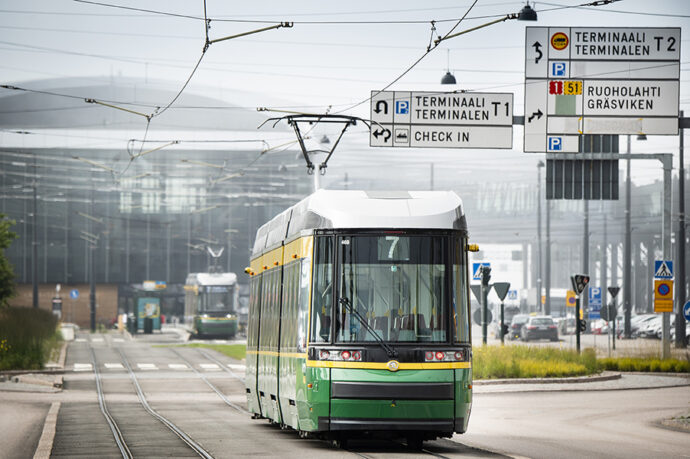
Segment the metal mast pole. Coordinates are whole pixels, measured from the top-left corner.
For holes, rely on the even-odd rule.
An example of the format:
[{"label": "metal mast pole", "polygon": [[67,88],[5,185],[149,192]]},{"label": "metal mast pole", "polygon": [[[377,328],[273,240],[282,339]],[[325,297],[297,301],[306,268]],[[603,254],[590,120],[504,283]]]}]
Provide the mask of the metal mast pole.
[{"label": "metal mast pole", "polygon": [[[625,214],[624,248],[623,271],[623,295],[624,317],[624,335],[626,339],[631,339],[631,300],[632,290],[631,279],[632,275],[631,256],[631,159],[629,155],[626,162],[626,180],[625,185],[626,189]],[[627,135],[627,154],[631,155],[631,136]]]},{"label": "metal mast pole", "polygon": [[[684,129],[682,124],[680,129],[679,150],[679,225],[676,239],[678,250],[678,256],[676,266],[677,278],[679,281],[676,287],[676,297],[677,313],[675,325],[676,329],[675,338],[675,348],[686,348],[685,322],[683,312],[683,308],[686,301],[686,286],[687,282],[686,275],[686,257],[685,209],[685,181],[684,158]],[[680,118],[682,123],[684,113],[680,110]]]},{"label": "metal mast pole", "polygon": [[541,215],[541,169],[545,164],[540,160],[537,165],[538,177],[537,210],[537,258],[538,256],[537,265],[536,294],[536,300],[535,311],[543,312],[541,303],[542,289],[542,248]]}]

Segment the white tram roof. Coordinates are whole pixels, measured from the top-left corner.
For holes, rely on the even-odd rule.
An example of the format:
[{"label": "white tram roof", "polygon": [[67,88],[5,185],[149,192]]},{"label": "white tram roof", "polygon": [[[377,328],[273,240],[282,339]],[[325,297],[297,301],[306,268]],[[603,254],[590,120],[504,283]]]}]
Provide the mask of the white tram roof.
[{"label": "white tram roof", "polygon": [[468,230],[460,197],[454,191],[395,191],[319,190],[279,214],[258,229],[252,256],[256,256],[265,250],[278,246],[283,240],[289,239],[305,230],[338,228],[347,229],[384,228],[407,229],[451,229]]},{"label": "white tram roof", "polygon": [[186,280],[186,285],[218,285],[216,286],[225,285],[233,285],[237,283],[237,277],[236,273],[227,272],[223,273],[189,273]]}]

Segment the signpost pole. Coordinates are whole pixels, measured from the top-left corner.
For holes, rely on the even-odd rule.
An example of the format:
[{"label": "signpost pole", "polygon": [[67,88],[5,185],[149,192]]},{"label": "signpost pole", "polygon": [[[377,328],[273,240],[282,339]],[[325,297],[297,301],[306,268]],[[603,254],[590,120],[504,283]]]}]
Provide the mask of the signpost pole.
[{"label": "signpost pole", "polygon": [[[663,260],[671,260],[671,195],[672,191],[671,186],[672,181],[671,178],[672,162],[666,158],[662,161],[664,174],[663,179],[664,194],[663,203],[664,207],[663,212],[663,222],[662,226],[663,236]],[[666,359],[670,358],[670,312],[663,312],[662,321],[662,358]]]},{"label": "signpost pole", "polygon": [[580,353],[580,296],[579,294],[575,300],[575,348],[578,354]]},{"label": "signpost pole", "polygon": [[500,335],[501,345],[504,345],[504,303],[505,302],[501,301],[500,310]]}]

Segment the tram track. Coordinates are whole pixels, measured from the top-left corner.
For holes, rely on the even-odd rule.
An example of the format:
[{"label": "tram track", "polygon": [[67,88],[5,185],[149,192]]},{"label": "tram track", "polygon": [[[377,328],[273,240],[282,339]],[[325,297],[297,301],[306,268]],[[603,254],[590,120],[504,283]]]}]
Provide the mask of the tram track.
[{"label": "tram track", "polygon": [[[113,345],[110,339],[105,339],[107,347],[119,354],[119,358],[131,381],[139,400],[139,404],[150,416],[158,421],[183,442],[179,447],[189,448],[197,455],[205,459],[213,459],[213,456],[174,423],[156,411],[149,403],[139,383],[138,379],[121,347]],[[125,435],[116,418],[108,407],[106,400],[106,392],[104,388],[102,373],[99,369],[99,360],[96,355],[96,350],[89,344],[89,349],[93,371],[95,379],[97,396],[99,408],[105,419],[121,455],[124,459],[130,459],[141,454],[132,451],[132,445],[128,445]]]},{"label": "tram track", "polygon": [[141,404],[148,413],[163,424],[193,450],[197,454],[201,457],[207,459],[213,459],[212,455],[190,437],[181,429],[168,419],[160,414],[150,406],[135,374],[128,360],[120,347],[116,347],[117,350],[134,386]]},{"label": "tram track", "polygon": [[[194,372],[198,376],[220,397],[223,402],[234,409],[243,414],[250,414],[247,410],[240,406],[232,402],[212,383],[209,380],[203,373],[196,369],[192,363],[187,359],[177,350],[173,348],[172,351],[174,353],[190,367]],[[205,355],[208,358],[218,364],[221,369],[224,369],[224,365],[220,362],[213,358],[210,358]]]},{"label": "tram track", "polygon": [[124,459],[129,459],[134,458],[132,454],[117,423],[108,410],[101,381],[101,376],[96,359],[95,352],[89,345],[95,377],[97,394],[99,407],[110,428],[116,443]]}]

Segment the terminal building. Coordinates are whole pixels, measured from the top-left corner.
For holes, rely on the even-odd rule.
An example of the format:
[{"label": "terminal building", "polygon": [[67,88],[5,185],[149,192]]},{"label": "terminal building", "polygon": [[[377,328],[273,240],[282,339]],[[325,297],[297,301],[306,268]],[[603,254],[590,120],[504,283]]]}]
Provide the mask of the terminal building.
[{"label": "terminal building", "polygon": [[[175,106],[148,125],[144,117],[84,101],[83,95],[106,101],[133,100],[141,104],[135,111],[152,111],[156,101],[169,100],[175,93],[149,89],[143,80],[56,79],[30,83],[30,87],[63,96],[18,92],[0,93],[0,212],[16,222],[12,229],[19,236],[5,252],[13,265],[19,294],[9,302],[18,306],[31,306],[33,282],[39,285],[39,307],[49,308],[54,295],[63,297],[63,318],[88,327],[89,281],[96,281],[98,322],[107,326],[119,312],[127,312],[147,280],[157,284],[164,314],[182,316],[183,284],[189,272],[205,272],[216,263],[221,270],[238,273],[241,285],[257,228],[319,187],[331,189],[412,190],[455,190],[463,199],[471,240],[482,248],[472,261],[491,261],[493,281],[509,281],[518,294],[514,301],[524,312],[541,311],[536,290],[538,274],[538,212],[542,222],[542,282],[550,264],[551,314],[565,315],[565,306],[560,294],[570,287],[569,275],[583,270],[583,200],[545,201],[543,169],[538,166],[543,156],[514,150],[370,149],[365,126],[350,130],[336,148],[325,175],[309,175],[293,130],[284,123],[261,125],[271,115],[232,102],[242,95],[226,94],[219,100],[185,93]],[[662,186],[660,166],[658,182],[633,185],[632,227],[633,307],[639,312],[652,310],[652,261],[660,255]],[[589,271],[598,286],[622,285],[625,167],[621,161],[619,201],[589,201]],[[329,150],[340,130],[317,125],[307,134],[309,150]],[[546,262],[548,204],[550,263]],[[311,159],[318,165],[326,155],[316,152]],[[614,151],[618,148],[617,140],[606,147]],[[73,289],[79,292],[78,298],[68,297]],[[223,248],[220,258],[211,256]]]}]

